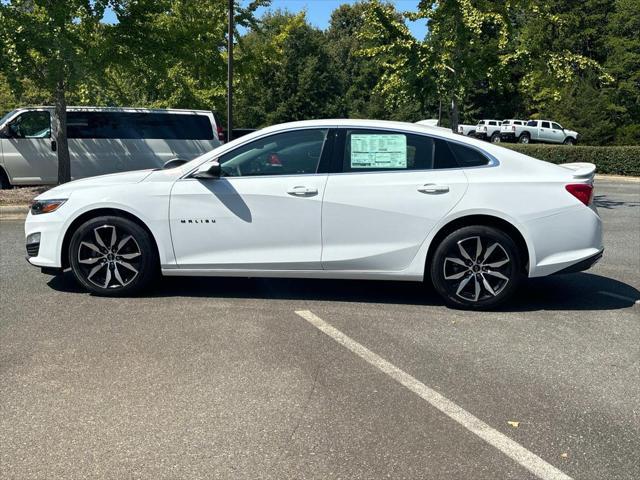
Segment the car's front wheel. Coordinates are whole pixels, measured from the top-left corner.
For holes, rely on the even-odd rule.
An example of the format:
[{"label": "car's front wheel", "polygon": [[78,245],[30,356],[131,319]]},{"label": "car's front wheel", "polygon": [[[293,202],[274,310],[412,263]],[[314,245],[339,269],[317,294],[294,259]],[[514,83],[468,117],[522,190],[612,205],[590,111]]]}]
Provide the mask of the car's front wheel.
[{"label": "car's front wheel", "polygon": [[68,252],[72,272],[79,283],[86,289],[95,294],[106,296],[130,295],[139,291],[149,285],[157,273],[158,257],[155,245],[147,231],[136,223],[126,218],[115,216],[103,216],[88,220],[75,231],[71,239]]},{"label": "car's front wheel", "polygon": [[522,260],[517,246],[511,237],[497,228],[479,225],[463,227],[449,234],[437,247],[430,266],[430,274],[434,287],[448,305],[459,308],[484,309],[495,307],[506,300],[513,294],[522,278]]}]

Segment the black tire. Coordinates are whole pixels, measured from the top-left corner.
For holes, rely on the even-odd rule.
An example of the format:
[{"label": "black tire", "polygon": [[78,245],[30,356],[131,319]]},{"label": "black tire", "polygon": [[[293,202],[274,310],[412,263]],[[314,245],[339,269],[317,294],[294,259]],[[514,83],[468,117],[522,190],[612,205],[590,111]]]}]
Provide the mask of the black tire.
[{"label": "black tire", "polygon": [[474,138],[475,138],[476,134],[475,136],[475,130],[473,130],[469,132],[468,135],[469,137]]},{"label": "black tire", "polygon": [[[518,247],[510,236],[501,230],[491,227],[478,225],[460,228],[447,236],[437,247],[430,264],[430,276],[435,289],[443,298],[447,305],[457,308],[476,310],[490,309],[504,302],[514,293],[523,278],[522,261]],[[478,250],[478,238],[481,243]]]},{"label": "black tire", "polygon": [[102,296],[126,296],[134,294],[149,286],[157,276],[159,262],[156,247],[149,233],[137,223],[119,216],[101,216],[89,220],[83,224],[74,232],[70,242],[68,254],[72,271],[79,284],[91,293]]},{"label": "black tire", "polygon": [[525,132],[526,133],[522,133],[518,139],[518,143],[523,144],[529,144],[530,142],[530,134]]},{"label": "black tire", "polygon": [[491,139],[490,139],[492,143],[499,143],[501,142],[501,138],[499,133],[494,133],[491,137]]},{"label": "black tire", "polygon": [[10,183],[5,171],[0,167],[0,189],[9,189],[13,187]]},{"label": "black tire", "polygon": [[563,143],[566,145],[573,146],[576,144],[575,139],[574,139],[571,137],[567,137],[564,141]]}]

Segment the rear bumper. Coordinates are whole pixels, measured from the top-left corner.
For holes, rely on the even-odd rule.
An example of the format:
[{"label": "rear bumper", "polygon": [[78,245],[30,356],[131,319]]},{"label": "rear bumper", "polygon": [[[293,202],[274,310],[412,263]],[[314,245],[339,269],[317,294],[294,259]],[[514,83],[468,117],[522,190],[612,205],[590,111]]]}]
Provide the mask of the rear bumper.
[{"label": "rear bumper", "polygon": [[575,273],[587,270],[593,266],[600,261],[603,256],[604,252],[604,247],[601,251],[577,263],[556,272],[554,274],[564,274]]},{"label": "rear bumper", "polygon": [[515,133],[506,132],[502,132],[501,131],[500,136],[501,141],[506,142],[515,142],[516,140],[516,138]]}]

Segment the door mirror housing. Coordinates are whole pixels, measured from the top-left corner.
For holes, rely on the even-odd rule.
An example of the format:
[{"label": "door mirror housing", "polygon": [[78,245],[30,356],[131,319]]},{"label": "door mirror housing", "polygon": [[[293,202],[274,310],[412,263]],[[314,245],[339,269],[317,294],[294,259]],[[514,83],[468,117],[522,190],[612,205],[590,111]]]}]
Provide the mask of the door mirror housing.
[{"label": "door mirror housing", "polygon": [[221,167],[217,159],[211,162],[207,162],[199,167],[196,171],[193,177],[199,179],[215,179],[220,178],[221,174]]}]

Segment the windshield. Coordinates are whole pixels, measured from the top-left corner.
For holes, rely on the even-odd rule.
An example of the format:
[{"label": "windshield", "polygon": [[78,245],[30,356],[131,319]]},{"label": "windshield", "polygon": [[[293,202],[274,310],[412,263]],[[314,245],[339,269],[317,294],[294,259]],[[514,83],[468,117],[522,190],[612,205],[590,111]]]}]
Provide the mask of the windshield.
[{"label": "windshield", "polygon": [[16,110],[12,110],[5,114],[0,120],[0,125],[2,125],[7,121],[9,117],[13,115]]}]

